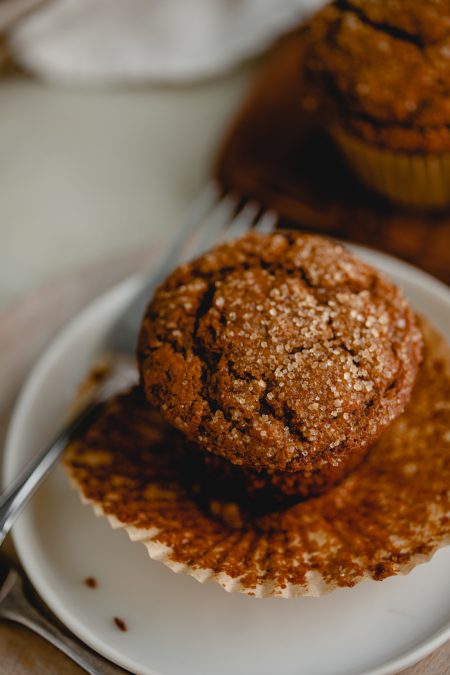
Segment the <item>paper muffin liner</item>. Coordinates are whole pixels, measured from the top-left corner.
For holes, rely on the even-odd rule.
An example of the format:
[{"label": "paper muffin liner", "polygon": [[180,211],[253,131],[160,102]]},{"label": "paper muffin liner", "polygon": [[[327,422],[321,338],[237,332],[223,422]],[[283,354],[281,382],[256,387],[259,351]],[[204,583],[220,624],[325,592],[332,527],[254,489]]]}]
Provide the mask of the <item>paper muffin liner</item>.
[{"label": "paper muffin liner", "polygon": [[377,148],[339,129],[332,132],[333,137],[354,171],[369,187],[393,201],[403,205],[428,209],[444,207],[450,203],[450,153],[434,154],[420,154],[395,152],[384,149]]},{"label": "paper muffin liner", "polygon": [[407,573],[418,564],[429,560],[436,550],[450,542],[450,349],[439,335],[424,324],[425,357],[407,410],[381,437],[371,449],[365,461],[339,485],[320,496],[271,513],[252,515],[235,503],[201,499],[201,486],[186,484],[180,467],[188,449],[180,435],[168,427],[146,403],[142,392],[137,388],[113,401],[105,412],[82,437],[67,449],[65,463],[73,483],[79,491],[83,502],[91,504],[98,516],[106,516],[114,528],[125,528],[131,540],[144,544],[151,558],[163,562],[175,572],[189,574],[199,581],[214,580],[228,591],[237,591],[258,597],[277,595],[285,597],[322,595],[340,587],[350,587],[365,579],[379,580],[394,575]]}]

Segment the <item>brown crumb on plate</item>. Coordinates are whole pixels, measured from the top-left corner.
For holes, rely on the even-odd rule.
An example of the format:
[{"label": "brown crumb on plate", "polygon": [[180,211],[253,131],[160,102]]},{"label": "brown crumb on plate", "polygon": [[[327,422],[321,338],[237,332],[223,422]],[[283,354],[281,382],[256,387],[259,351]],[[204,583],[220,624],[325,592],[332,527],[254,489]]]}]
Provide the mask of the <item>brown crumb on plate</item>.
[{"label": "brown crumb on plate", "polygon": [[116,626],[119,630],[123,632],[127,632],[129,630],[128,629],[127,625],[123,619],[116,617],[114,617],[113,620]]}]

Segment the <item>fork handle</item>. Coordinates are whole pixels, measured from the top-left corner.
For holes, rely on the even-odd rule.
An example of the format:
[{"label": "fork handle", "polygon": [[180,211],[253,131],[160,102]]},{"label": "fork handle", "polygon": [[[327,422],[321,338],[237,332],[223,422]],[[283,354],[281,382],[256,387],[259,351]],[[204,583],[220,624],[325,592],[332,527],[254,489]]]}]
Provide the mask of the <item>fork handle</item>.
[{"label": "fork handle", "polygon": [[69,443],[80,429],[96,416],[102,407],[102,403],[93,403],[82,409],[45,449],[29,462],[9,489],[0,495],[0,547],[12,525],[23,508],[33,494],[49,473]]},{"label": "fork handle", "polygon": [[5,618],[20,624],[26,627],[39,635],[54,646],[91,675],[123,675],[128,672],[108,661],[92,651],[81,643],[73,639],[64,633],[55,625],[48,620],[39,612],[26,601],[22,601],[20,609],[16,610],[11,609],[5,614]]}]

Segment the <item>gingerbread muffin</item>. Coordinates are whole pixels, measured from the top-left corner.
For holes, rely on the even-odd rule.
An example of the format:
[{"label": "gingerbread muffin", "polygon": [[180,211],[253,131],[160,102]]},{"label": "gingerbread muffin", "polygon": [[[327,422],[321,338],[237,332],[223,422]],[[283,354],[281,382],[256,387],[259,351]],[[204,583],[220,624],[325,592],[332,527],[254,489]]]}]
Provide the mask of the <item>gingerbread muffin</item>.
[{"label": "gingerbread muffin", "polygon": [[307,26],[306,72],[327,120],[328,127],[357,173],[373,188],[394,200],[417,206],[440,207],[450,202],[450,3],[446,0],[435,0],[426,3],[413,0],[338,0],[318,13]]},{"label": "gingerbread muffin", "polygon": [[148,401],[160,411],[164,419],[203,449],[254,471],[310,473],[325,467],[353,466],[379,434],[401,413],[410,396],[421,355],[421,338],[414,316],[399,290],[369,265],[363,263],[338,243],[318,236],[286,231],[267,235],[252,233],[217,248],[175,271],[157,291],[146,312],[139,337],[138,356],[141,378]]}]

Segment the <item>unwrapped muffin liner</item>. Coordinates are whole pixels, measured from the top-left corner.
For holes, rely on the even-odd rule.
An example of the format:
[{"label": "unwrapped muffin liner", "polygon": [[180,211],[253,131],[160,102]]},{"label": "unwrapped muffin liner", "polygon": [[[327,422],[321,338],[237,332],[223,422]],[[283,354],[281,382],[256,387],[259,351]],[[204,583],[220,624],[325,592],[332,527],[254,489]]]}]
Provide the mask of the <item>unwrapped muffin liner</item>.
[{"label": "unwrapped muffin liner", "polygon": [[450,204],[450,153],[430,154],[408,153],[377,148],[353,136],[339,128],[332,131],[333,137],[353,170],[369,187],[392,201],[408,206],[429,209],[438,209]]},{"label": "unwrapped muffin liner", "polygon": [[418,564],[429,560],[436,550],[450,542],[450,348],[434,330],[424,323],[425,357],[406,411],[377,441],[362,464],[340,484],[319,497],[305,500],[287,508],[263,514],[251,514],[235,503],[201,498],[201,486],[186,484],[180,471],[181,460],[189,450],[178,433],[168,427],[148,405],[141,391],[137,388],[113,401],[105,413],[66,452],[65,465],[84,502],[90,504],[98,516],[106,516],[113,528],[125,528],[131,540],[144,544],[151,558],[164,563],[175,572],[189,574],[201,582],[212,579],[228,591],[238,591],[254,596],[320,596],[339,587],[350,587],[366,579],[380,580],[389,576],[407,573]]}]

